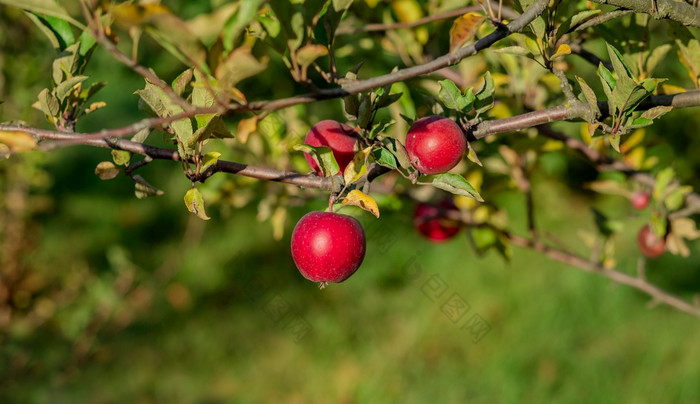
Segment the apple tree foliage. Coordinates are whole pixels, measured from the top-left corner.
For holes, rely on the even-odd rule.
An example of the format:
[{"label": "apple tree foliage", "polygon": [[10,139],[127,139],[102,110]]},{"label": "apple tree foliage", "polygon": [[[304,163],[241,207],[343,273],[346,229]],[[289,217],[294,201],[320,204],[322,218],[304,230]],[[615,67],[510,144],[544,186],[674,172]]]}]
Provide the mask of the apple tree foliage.
[{"label": "apple tree foliage", "polygon": [[[4,28],[17,23],[26,37],[42,37],[54,50],[45,54],[39,89],[30,101],[0,92],[0,148],[3,194],[9,194],[11,178],[24,176],[27,190],[42,187],[48,174],[42,170],[42,156],[54,149],[78,145],[89,146],[103,161],[87,168],[103,180],[132,182],[135,198],[183,198],[182,214],[209,220],[225,210],[255,203],[259,220],[270,224],[278,240],[293,226],[287,207],[326,198],[331,208],[353,204],[381,219],[383,210],[404,209],[408,215],[414,203],[441,200],[451,193],[457,209],[449,218],[461,222],[470,245],[480,254],[492,250],[509,259],[513,248],[526,248],[637,289],[657,301],[700,318],[700,306],[685,297],[675,296],[648,281],[643,274],[620,266],[621,256],[615,248],[617,235],[639,231],[626,225],[627,218],[599,209],[591,209],[591,229],[566,229],[578,237],[580,245],[570,249],[544,236],[558,229],[539,229],[531,177],[546,169],[552,153],[565,157],[565,163],[585,161],[587,179],[574,172],[564,183],[587,195],[610,194],[625,199],[640,191],[651,196],[647,207],[639,212],[658,238],[665,240],[666,253],[692,259],[689,244],[700,236],[697,227],[700,198],[692,186],[697,186],[698,160],[669,145],[675,138],[696,146],[697,128],[676,125],[680,132],[669,132],[670,123],[700,106],[700,9],[686,1],[624,1],[515,0],[502,2],[417,0],[203,1],[192,11],[185,1],[108,1],[0,0]],[[450,172],[425,177],[412,166],[404,145],[408,129],[415,120],[428,115],[445,115],[460,125],[469,141],[465,158]],[[111,85],[103,71],[90,68],[98,55],[109,61],[111,69],[127,69],[139,83],[138,91],[123,96],[144,118],[86,132],[81,122],[120,114],[116,101],[99,97]],[[355,156],[341,175],[330,148],[303,145],[304,136],[313,123],[332,118],[353,127],[362,135]],[[6,312],[33,274],[17,270],[6,247],[0,281],[0,328],[9,327]],[[179,172],[192,184],[178,195],[164,194],[159,177],[147,178],[138,171],[148,165],[162,165]],[[512,223],[496,200],[508,191],[524,195],[527,232]],[[38,294],[63,293],[60,285],[53,291],[31,290],[18,310],[29,319],[52,313]],[[7,225],[1,232],[4,241],[23,218],[13,214],[13,198],[1,204]],[[8,87],[21,78],[22,68],[3,70]],[[148,65],[148,54],[166,54],[167,64]],[[312,173],[303,155],[312,155],[324,175]],[[116,300],[138,293],[128,288],[113,295]],[[17,61],[32,51],[17,44]],[[115,291],[119,288],[108,282],[94,287]]]}]

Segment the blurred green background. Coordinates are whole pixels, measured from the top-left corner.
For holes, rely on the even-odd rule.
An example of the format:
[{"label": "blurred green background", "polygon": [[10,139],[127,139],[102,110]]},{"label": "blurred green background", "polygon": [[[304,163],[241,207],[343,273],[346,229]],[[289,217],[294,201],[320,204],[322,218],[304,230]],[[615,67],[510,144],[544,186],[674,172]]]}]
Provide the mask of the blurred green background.
[{"label": "blurred green background", "polygon": [[[97,162],[111,158],[108,151],[74,146],[45,154],[29,153],[0,162],[3,270],[12,271],[17,280],[11,302],[0,313],[0,402],[5,403],[195,403],[271,403],[579,402],[694,403],[700,401],[700,320],[665,307],[648,307],[647,296],[516,247],[509,263],[493,252],[477,257],[463,234],[445,244],[431,244],[413,230],[411,203],[397,199],[384,209],[380,220],[346,208],[362,220],[368,235],[368,253],[362,268],[347,281],[321,290],[298,274],[289,254],[289,234],[295,221],[311,209],[323,209],[324,193],[308,204],[291,206],[282,240],[275,240],[270,223],[258,221],[260,197],[285,187],[262,183],[255,197],[239,208],[225,203],[209,205],[210,221],[204,222],[187,213],[181,199],[189,184],[172,162],[156,162],[139,171],[166,195],[138,201],[133,194],[133,184],[123,176],[104,183],[92,173]],[[588,166],[560,151],[546,154],[533,180],[539,225],[569,245],[581,244],[575,229],[594,231],[592,205],[623,221],[625,230],[616,236],[618,267],[633,273],[640,256],[634,239],[638,228],[648,221],[648,212],[633,212],[625,198],[596,196],[565,186],[591,174]],[[0,121],[17,120],[45,124],[40,113],[29,108],[41,88],[49,85],[50,47],[20,12],[0,6],[0,39],[2,68]],[[143,86],[143,81],[98,50],[87,74],[110,83],[97,98],[109,106],[78,125],[82,131],[121,126],[143,117],[132,93]],[[677,159],[677,168],[687,182],[697,182],[697,109],[671,112],[649,133],[677,133],[658,155]],[[694,242],[689,260],[667,255],[647,263],[648,278],[686,299],[700,289],[700,243]],[[524,197],[513,190],[483,196],[506,211],[515,233],[526,234]],[[179,68],[164,52],[143,52],[143,63],[172,79]],[[339,110],[339,103],[332,101],[298,109],[311,122]],[[209,8],[182,1],[181,15],[195,15]],[[448,308],[457,298],[470,307],[457,318]],[[396,58],[371,67],[379,72]],[[220,173],[212,181],[226,181]]]}]

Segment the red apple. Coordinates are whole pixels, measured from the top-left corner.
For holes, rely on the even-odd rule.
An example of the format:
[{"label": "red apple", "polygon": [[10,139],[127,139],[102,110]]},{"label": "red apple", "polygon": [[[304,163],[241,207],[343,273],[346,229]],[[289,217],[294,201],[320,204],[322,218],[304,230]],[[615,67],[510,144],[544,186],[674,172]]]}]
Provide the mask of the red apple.
[{"label": "red apple", "polygon": [[420,233],[431,241],[437,243],[444,242],[456,236],[460,229],[459,223],[447,217],[447,211],[458,211],[458,209],[450,199],[441,201],[437,206],[432,204],[422,203],[418,204],[414,213],[414,226]]},{"label": "red apple", "polygon": [[315,282],[321,282],[322,287],[328,282],[342,282],[352,275],[360,266],[364,258],[366,247],[366,240],[364,230],[356,219],[350,216],[327,212],[310,212],[301,218],[296,225],[291,236],[291,250],[293,259],[300,273],[306,278]]},{"label": "red apple", "polygon": [[406,140],[406,147],[410,160],[414,167],[424,174],[429,175],[443,173],[449,170],[458,164],[466,149],[466,138],[460,126],[450,119],[439,116],[428,116],[415,121],[408,132]]},{"label": "red apple", "polygon": [[633,207],[638,210],[642,210],[646,208],[650,200],[650,194],[646,192],[642,191],[636,191],[631,194],[630,198],[630,202]]},{"label": "red apple", "polygon": [[[355,152],[355,145],[358,139],[358,134],[349,126],[333,120],[325,120],[317,123],[307,132],[304,143],[316,147],[323,146],[327,146],[331,149],[342,173],[347,165],[353,159]],[[305,153],[304,157],[309,165],[319,176],[323,175],[321,169],[309,154]]]},{"label": "red apple", "polygon": [[643,255],[649,258],[656,258],[663,254],[665,250],[665,240],[657,236],[649,225],[647,225],[638,231],[637,239],[638,245]]}]

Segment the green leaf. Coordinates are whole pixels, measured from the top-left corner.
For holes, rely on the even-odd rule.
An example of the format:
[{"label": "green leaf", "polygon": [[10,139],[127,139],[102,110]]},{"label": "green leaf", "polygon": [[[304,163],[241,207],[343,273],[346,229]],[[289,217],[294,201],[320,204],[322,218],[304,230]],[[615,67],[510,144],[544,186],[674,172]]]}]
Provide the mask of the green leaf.
[{"label": "green leaf", "polygon": [[55,17],[38,15],[30,12],[24,12],[42,31],[48,38],[54,48],[61,51],[76,42],[70,25],[67,21]]},{"label": "green leaf", "polygon": [[50,93],[48,89],[43,89],[38,96],[39,101],[41,110],[48,116],[53,117],[58,117],[60,107],[59,102],[55,96]]},{"label": "green leaf", "polygon": [[203,197],[200,191],[196,188],[192,188],[184,195],[184,202],[187,208],[190,212],[194,214],[201,219],[206,220],[211,219],[206,215]]},{"label": "green leaf", "polygon": [[61,102],[65,99],[77,84],[81,83],[87,79],[88,79],[88,76],[75,76],[70,78],[69,78],[63,82],[58,85],[55,90],[55,94]]},{"label": "green leaf", "polygon": [[610,139],[609,137],[610,143],[611,145],[616,152],[620,153],[620,142],[621,138],[620,134],[614,133],[616,134],[610,134]]},{"label": "green leaf", "polygon": [[530,49],[520,46],[507,46],[501,48],[493,49],[494,53],[504,54],[508,54],[518,56],[529,56],[533,54]]},{"label": "green leaf", "polygon": [[601,63],[600,63],[597,70],[597,74],[601,80],[602,87],[606,96],[608,100],[608,111],[610,115],[614,115],[616,107],[612,100],[613,97],[612,94],[616,86],[616,81],[611,72]]},{"label": "green leaf", "polygon": [[607,87],[611,92],[615,88],[616,84],[616,80],[611,72],[601,63],[600,63],[598,67],[597,73],[600,78],[602,83],[604,87]]},{"label": "green leaf", "polygon": [[7,6],[11,6],[36,13],[59,18],[67,21],[82,30],[85,26],[71,17],[66,10],[62,7],[54,0],[0,0],[0,4],[6,4]]},{"label": "green leaf", "polygon": [[600,111],[597,104],[597,98],[594,91],[592,89],[581,77],[575,76],[576,79],[581,87],[582,93],[589,106],[591,113],[588,118],[588,122],[592,123],[600,115]]},{"label": "green leaf", "polygon": [[155,187],[149,183],[139,175],[132,175],[132,179],[135,183],[135,195],[138,199],[142,199],[154,196],[158,196],[164,194],[163,191]]},{"label": "green leaf", "polygon": [[618,77],[618,81],[619,79],[624,78],[632,79],[632,72],[629,66],[627,65],[619,51],[614,47],[608,43],[606,43],[611,62],[613,66],[614,70]]},{"label": "green leaf", "polygon": [[[147,82],[144,90],[137,90],[135,93],[139,95],[144,102],[160,117],[165,117],[182,113],[183,109],[172,101],[170,97],[160,88],[149,82]],[[170,123],[170,126],[175,133],[177,137],[185,146],[188,152],[192,150],[198,139],[194,134],[192,123],[189,118],[184,118]]]},{"label": "green leaf", "polygon": [[455,194],[473,198],[480,202],[484,201],[483,199],[473,186],[463,177],[461,175],[449,173],[445,173],[436,176],[432,181],[432,185],[438,188]]},{"label": "green leaf", "polygon": [[363,95],[359,105],[358,112],[357,125],[361,128],[367,128],[372,118],[373,112],[371,99],[369,93]]},{"label": "green leaf", "polygon": [[394,138],[390,137],[386,137],[382,139],[382,142],[388,151],[395,157],[399,164],[402,168],[407,169],[411,166],[410,159],[406,150],[403,144],[398,140]]},{"label": "green leaf", "polygon": [[386,107],[392,104],[397,101],[402,97],[403,93],[398,93],[390,94],[387,92],[379,96],[376,101],[374,105],[374,109],[376,110],[380,108]]},{"label": "green leaf", "polygon": [[216,164],[218,161],[221,155],[221,153],[217,152],[211,152],[204,154],[202,157],[202,164],[200,170],[200,172],[204,172],[209,168]]},{"label": "green leaf", "polygon": [[478,115],[487,111],[494,106],[494,100],[493,95],[495,88],[494,82],[490,72],[487,71],[484,77],[484,85],[482,88],[475,96],[476,99],[474,103],[474,107]]},{"label": "green leaf", "polygon": [[144,128],[136,133],[131,139],[131,141],[138,143],[144,143],[150,134],[152,129],[150,128]]},{"label": "green leaf", "polygon": [[459,101],[462,97],[461,92],[457,86],[453,81],[449,80],[439,80],[440,89],[438,93],[438,97],[442,102],[444,106],[450,109],[457,110],[461,110],[465,107],[459,105]]},{"label": "green leaf", "polygon": [[373,150],[373,155],[377,163],[383,166],[393,169],[398,169],[396,159],[392,153],[388,150],[384,148],[377,148]]},{"label": "green leaf", "polygon": [[103,161],[97,164],[95,169],[95,173],[100,179],[105,180],[113,179],[120,173],[120,169],[114,165],[114,163],[107,161]]},{"label": "green leaf", "polygon": [[661,117],[672,110],[673,110],[673,106],[658,106],[650,109],[646,111],[640,115],[644,118],[650,119],[651,120],[656,119]]},{"label": "green leaf", "polygon": [[360,98],[359,94],[351,94],[343,98],[345,112],[351,117],[357,118],[358,112],[359,110]]},{"label": "green leaf", "polygon": [[486,227],[475,227],[470,229],[469,234],[472,241],[473,246],[478,254],[483,254],[491,247],[495,245],[498,241],[498,237],[494,230]]},{"label": "green leaf", "polygon": [[573,30],[581,24],[595,16],[600,14],[602,11],[598,9],[594,10],[587,10],[579,12],[575,14],[565,21],[558,27],[557,32],[556,38],[558,39],[567,33]]},{"label": "green leaf", "polygon": [[646,62],[646,76],[652,76],[657,66],[665,59],[667,54],[671,50],[672,46],[671,44],[663,44],[653,49]]},{"label": "green leaf", "polygon": [[666,189],[675,176],[675,171],[670,167],[666,167],[661,171],[657,174],[653,192],[653,198],[659,200],[663,198],[666,192]]},{"label": "green leaf", "polygon": [[638,117],[632,121],[631,125],[627,127],[634,128],[639,128],[649,126],[653,124],[653,120],[643,117]]},{"label": "green leaf", "polygon": [[221,63],[217,67],[215,73],[215,77],[219,82],[222,88],[229,89],[233,87],[241,81],[250,77],[254,76],[263,71],[267,68],[267,59],[263,59],[259,60],[253,56],[249,47],[244,46],[237,49],[230,53],[228,57]]},{"label": "green leaf", "polygon": [[176,94],[182,96],[190,83],[193,77],[194,73],[194,68],[188,68],[175,78],[172,83],[172,87]]},{"label": "green leaf", "polygon": [[131,158],[131,153],[127,151],[121,150],[112,150],[111,153],[113,160],[116,165],[123,166],[128,166],[130,162]]},{"label": "green leaf", "polygon": [[248,0],[239,2],[239,8],[226,23],[221,34],[223,39],[224,49],[227,51],[231,51],[234,47],[235,40],[250,23],[256,18],[258,10],[263,0]]},{"label": "green leaf", "polygon": [[331,149],[326,146],[322,146],[316,147],[305,144],[298,144],[294,146],[294,150],[302,151],[310,155],[314,159],[321,169],[325,177],[335,176],[340,170]]},{"label": "green leaf", "polygon": [[673,24],[672,38],[674,38],[679,50],[679,58],[681,62],[688,70],[693,81],[697,84],[697,80],[700,75],[700,41],[687,28],[682,26],[679,24]]},{"label": "green leaf", "polygon": [[664,204],[669,211],[675,211],[681,208],[684,202],[687,195],[692,192],[693,188],[690,186],[680,186],[673,190],[668,195],[664,200]]}]

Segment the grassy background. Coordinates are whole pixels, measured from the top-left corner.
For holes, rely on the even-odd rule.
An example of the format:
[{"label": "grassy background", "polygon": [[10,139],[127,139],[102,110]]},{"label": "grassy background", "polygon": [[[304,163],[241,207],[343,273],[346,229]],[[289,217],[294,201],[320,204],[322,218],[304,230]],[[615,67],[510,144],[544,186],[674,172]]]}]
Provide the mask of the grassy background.
[{"label": "grassy background", "polygon": [[[194,403],[284,403],[569,402],[697,403],[700,399],[700,321],[665,307],[647,308],[647,296],[516,247],[509,263],[491,252],[480,258],[469,249],[464,234],[443,245],[432,245],[412,231],[411,204],[394,211],[383,209],[380,221],[359,213],[368,233],[369,252],[361,269],[346,282],[320,290],[297,273],[289,254],[289,234],[295,221],[309,210],[323,208],[322,195],[312,205],[291,207],[285,238],[275,242],[270,225],[256,221],[255,201],[240,210],[210,206],[210,223],[189,217],[180,199],[189,185],[174,165],[161,161],[138,171],[167,193],[162,197],[139,201],[133,197],[133,184],[123,177],[103,183],[91,172],[98,161],[110,159],[108,151],[76,147],[41,156],[27,155],[0,164],[2,199],[17,171],[39,182],[30,192],[22,265],[47,283],[32,298],[53,310],[47,321],[36,328],[19,321],[0,333],[0,403]],[[633,212],[625,200],[613,197],[594,199],[560,184],[580,186],[583,177],[572,160],[550,152],[534,182],[539,225],[577,250],[583,250],[575,229],[594,229],[591,204],[622,220],[625,228],[617,237],[619,268],[632,273],[640,256],[633,239],[650,212]],[[43,117],[28,107],[47,83],[51,51],[32,25],[16,9],[2,8],[0,39],[3,69],[1,121],[15,119],[43,123]],[[144,82],[99,50],[88,73],[110,83],[96,99],[108,101],[108,108],[80,122],[80,131],[122,126],[142,117],[133,94]],[[652,141],[664,166],[672,162],[684,181],[698,186],[698,110],[674,111],[648,131],[665,136],[664,142]],[[665,255],[648,264],[648,278],[685,298],[700,289],[699,242],[694,242],[690,260]],[[525,234],[523,195],[507,193],[485,198],[506,209],[516,232]],[[166,77],[174,77],[181,68],[168,56],[144,46],[142,62]],[[302,90],[274,85],[281,73],[278,65],[255,94],[274,97]],[[471,307],[457,323],[443,313],[442,306],[455,293]],[[489,324],[491,330],[476,343],[470,330],[461,328],[475,314]],[[326,117],[339,106],[322,103],[310,106],[305,118]],[[399,60],[392,57],[367,67],[369,75],[389,71]],[[171,2],[187,4],[178,11],[195,16],[205,2]],[[53,303],[51,290],[61,290],[68,304]],[[440,296],[426,292],[438,283],[447,287]],[[370,50],[355,56],[369,59],[378,53]]]},{"label": "grassy background", "polygon": [[[120,272],[120,266],[135,267],[142,276],[157,277],[164,266],[172,265],[173,279],[154,289],[138,319],[123,329],[102,329],[91,343],[90,353],[80,359],[71,359],[75,345],[49,335],[33,336],[17,349],[31,349],[36,368],[3,381],[3,402],[102,403],[147,402],[297,402],[301,403],[452,402],[696,402],[700,394],[700,347],[697,342],[700,325],[696,319],[664,307],[646,309],[646,296],[516,247],[510,263],[493,254],[478,258],[468,248],[463,234],[446,244],[432,245],[413,232],[407,211],[386,212],[377,226],[373,219],[361,216],[368,230],[369,250],[363,267],[347,281],[321,290],[298,274],[288,252],[288,238],[274,242],[269,225],[257,223],[254,209],[246,208],[206,223],[193,219],[188,223],[176,197],[140,201],[124,196],[58,192],[56,211],[45,219],[42,244],[33,258],[35,266],[53,265],[53,271],[84,259],[94,272]],[[587,201],[541,175],[535,183],[542,226],[570,241],[575,239],[566,228],[593,227],[590,215],[581,213]],[[650,277],[674,271],[679,279],[697,273],[697,260],[677,261],[666,256],[650,264]],[[440,310],[449,296],[456,293],[472,307],[456,324]],[[516,228],[524,228],[521,196],[512,192],[496,201],[507,209]],[[635,228],[645,220],[644,215],[633,214],[619,197],[595,202],[620,211],[628,225]],[[621,266],[632,269],[638,256],[632,233],[619,239]],[[463,324],[474,313],[487,322],[491,329],[477,344]],[[428,291],[439,281],[448,287],[440,297]],[[85,215],[85,211],[99,204],[99,215]],[[311,207],[293,209],[295,220]],[[292,325],[308,327],[307,331],[295,334]],[[69,249],[72,257],[61,257]]]}]

